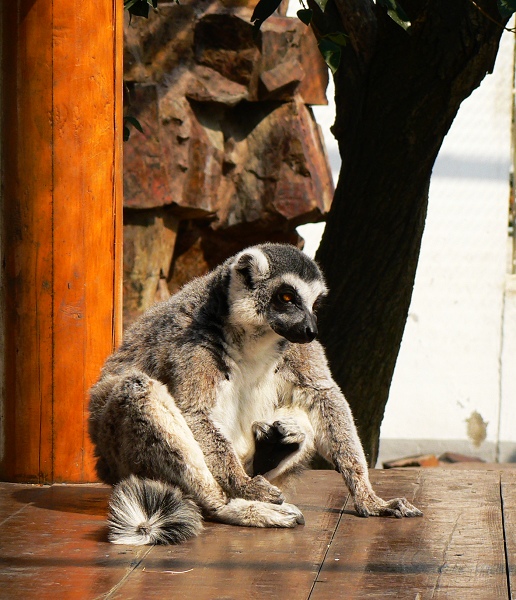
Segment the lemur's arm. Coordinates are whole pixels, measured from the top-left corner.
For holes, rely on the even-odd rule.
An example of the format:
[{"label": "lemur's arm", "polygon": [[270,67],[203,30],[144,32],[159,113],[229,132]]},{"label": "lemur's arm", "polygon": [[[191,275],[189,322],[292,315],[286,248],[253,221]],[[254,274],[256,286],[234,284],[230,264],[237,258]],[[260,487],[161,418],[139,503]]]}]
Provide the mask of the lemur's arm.
[{"label": "lemur's arm", "polygon": [[315,432],[315,443],[317,451],[335,466],[336,470],[341,474],[352,496],[356,510],[360,516],[419,516],[423,514],[403,497],[385,501],[376,495],[369,480],[367,463],[350,408],[343,394],[331,376],[322,347],[316,341],[308,347],[298,347],[294,353],[294,362],[300,361],[295,372],[303,374],[298,379],[294,394],[299,396],[299,401],[304,404]]},{"label": "lemur's arm", "polygon": [[284,499],[280,490],[268,482],[265,478],[260,475],[252,478],[247,475],[230,442],[213,423],[207,414],[198,412],[188,412],[184,416],[195,438],[198,442],[202,450],[209,469],[219,484],[231,498],[243,498],[249,500],[258,500],[277,504],[282,503]]},{"label": "lemur's arm", "polygon": [[184,369],[176,369],[178,373],[188,374],[177,386],[169,385],[169,389],[181,410],[186,421],[202,451],[208,468],[216,480],[230,498],[241,498],[281,504],[284,498],[280,490],[260,475],[252,478],[248,476],[231,443],[210,418],[209,414],[216,401],[217,382],[223,377],[220,369],[214,364],[212,355],[201,347],[197,347],[190,358],[189,363]]},{"label": "lemur's arm", "polygon": [[333,388],[316,391],[309,414],[316,433],[316,449],[325,458],[331,462],[342,476],[353,498],[355,508],[360,516],[420,516],[422,513],[404,498],[396,498],[392,500],[385,501],[376,495],[369,480],[368,467],[348,403],[335,383]]}]

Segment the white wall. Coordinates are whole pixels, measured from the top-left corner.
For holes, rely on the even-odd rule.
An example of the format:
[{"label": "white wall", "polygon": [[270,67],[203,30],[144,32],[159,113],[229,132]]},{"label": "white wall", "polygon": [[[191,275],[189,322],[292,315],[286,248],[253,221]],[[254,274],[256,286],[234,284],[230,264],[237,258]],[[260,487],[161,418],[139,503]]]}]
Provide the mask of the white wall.
[{"label": "white wall", "polygon": [[[330,128],[333,124],[335,120],[334,85],[331,75],[326,93],[329,102],[327,106],[312,106],[314,116],[322,131],[334,182],[337,182],[341,164],[341,160],[337,142],[334,136],[330,133]],[[317,223],[304,225],[297,228],[298,232],[305,240],[304,252],[313,258],[320,242],[324,229],[325,223]],[[295,16],[295,10],[293,15],[288,16]]]},{"label": "white wall", "polygon": [[514,387],[516,356],[514,345],[515,317],[515,292],[507,293],[508,207],[510,188],[512,95],[514,35],[505,34],[494,71],[463,104],[444,143],[435,166],[431,182],[429,208],[412,303],[381,432],[380,461],[418,452],[450,450],[479,455],[488,460],[509,459],[516,448],[516,419]]}]

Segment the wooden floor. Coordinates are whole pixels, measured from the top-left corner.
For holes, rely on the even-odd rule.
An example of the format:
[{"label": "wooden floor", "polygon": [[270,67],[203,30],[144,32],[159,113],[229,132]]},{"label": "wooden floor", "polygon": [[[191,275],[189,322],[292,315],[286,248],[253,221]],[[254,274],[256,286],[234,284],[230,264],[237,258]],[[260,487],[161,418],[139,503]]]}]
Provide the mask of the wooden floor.
[{"label": "wooden floor", "polygon": [[306,472],[291,498],[304,512],[307,524],[292,530],[258,530],[208,523],[202,536],[180,546],[135,547],[110,545],[106,538],[105,519],[109,489],[100,485],[38,487],[0,483],[0,598],[135,599],[166,598],[199,600],[210,599],[229,600],[268,599],[301,600],[387,598],[422,600],[429,598],[467,600],[512,599],[516,593],[516,470],[494,470],[396,469],[370,472],[376,491],[385,498],[404,495],[424,511],[424,517],[415,519],[359,518],[354,513],[339,475],[328,471]]}]

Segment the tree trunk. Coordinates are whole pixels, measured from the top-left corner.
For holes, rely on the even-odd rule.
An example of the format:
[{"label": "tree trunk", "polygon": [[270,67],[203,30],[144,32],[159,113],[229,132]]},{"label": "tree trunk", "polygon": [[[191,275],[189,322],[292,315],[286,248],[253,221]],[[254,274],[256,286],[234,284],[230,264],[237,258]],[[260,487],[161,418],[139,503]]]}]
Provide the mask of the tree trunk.
[{"label": "tree trunk", "polygon": [[478,0],[481,10],[469,0],[405,0],[402,4],[412,24],[411,32],[407,33],[387,16],[385,10],[368,0],[329,0],[325,15],[317,14],[315,23],[320,32],[335,30],[335,25],[328,29],[327,23],[341,23],[340,29],[350,36],[335,77],[337,118],[334,128],[342,159],[340,177],[323,239],[317,257],[326,275],[331,292],[326,309],[321,316],[320,330],[334,375],[351,405],[369,462],[373,466],[377,459],[380,428],[410,303],[427,208],[429,181],[437,153],[461,103],[492,69],[503,29],[495,0]]}]

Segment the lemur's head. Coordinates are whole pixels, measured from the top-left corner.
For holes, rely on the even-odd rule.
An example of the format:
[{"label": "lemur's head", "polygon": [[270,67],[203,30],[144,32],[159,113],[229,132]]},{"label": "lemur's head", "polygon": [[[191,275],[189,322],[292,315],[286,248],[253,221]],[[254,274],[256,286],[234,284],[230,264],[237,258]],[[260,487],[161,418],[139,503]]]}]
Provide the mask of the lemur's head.
[{"label": "lemur's head", "polygon": [[327,292],[323,276],[317,264],[294,246],[279,244],[264,244],[246,249],[228,261],[231,275],[229,296],[230,316],[231,322],[246,329],[270,330],[294,343],[305,343],[313,341],[317,334],[317,319],[315,313],[317,305]]}]

